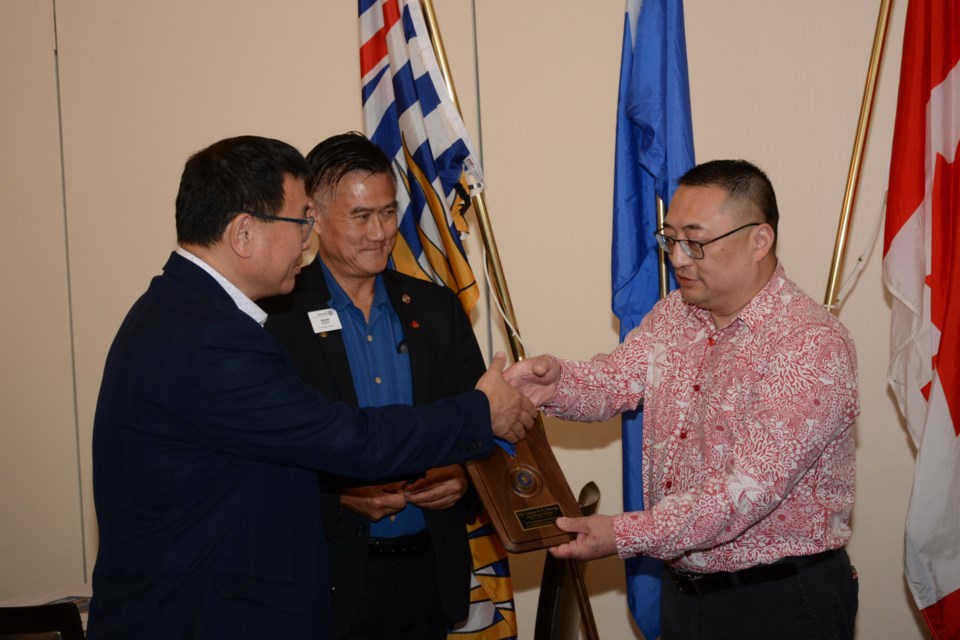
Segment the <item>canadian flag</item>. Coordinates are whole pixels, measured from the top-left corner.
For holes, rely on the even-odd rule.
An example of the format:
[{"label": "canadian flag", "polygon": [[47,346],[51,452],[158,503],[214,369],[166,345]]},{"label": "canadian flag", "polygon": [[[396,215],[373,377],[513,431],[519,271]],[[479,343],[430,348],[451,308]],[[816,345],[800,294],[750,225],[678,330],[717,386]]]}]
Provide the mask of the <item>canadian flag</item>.
[{"label": "canadian flag", "polygon": [[883,278],[893,298],[892,306],[890,383],[918,451],[912,497],[907,517],[905,570],[909,586],[935,640],[960,638],[960,377],[960,165],[957,161],[960,121],[960,0],[910,0],[907,11],[898,101],[894,134],[884,243]]}]

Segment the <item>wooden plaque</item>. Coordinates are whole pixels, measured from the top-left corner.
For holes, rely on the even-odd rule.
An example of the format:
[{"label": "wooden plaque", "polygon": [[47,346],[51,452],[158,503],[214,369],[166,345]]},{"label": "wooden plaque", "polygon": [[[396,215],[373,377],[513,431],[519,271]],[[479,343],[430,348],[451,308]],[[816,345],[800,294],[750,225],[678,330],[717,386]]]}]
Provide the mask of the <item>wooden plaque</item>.
[{"label": "wooden plaque", "polygon": [[475,489],[492,522],[503,545],[510,552],[521,553],[558,545],[570,540],[573,536],[557,528],[554,523],[559,516],[576,517],[582,515],[576,500],[559,466],[546,437],[542,421],[538,415],[534,426],[522,441],[516,444],[515,456],[511,456],[498,446],[488,458],[467,463],[466,467]]}]

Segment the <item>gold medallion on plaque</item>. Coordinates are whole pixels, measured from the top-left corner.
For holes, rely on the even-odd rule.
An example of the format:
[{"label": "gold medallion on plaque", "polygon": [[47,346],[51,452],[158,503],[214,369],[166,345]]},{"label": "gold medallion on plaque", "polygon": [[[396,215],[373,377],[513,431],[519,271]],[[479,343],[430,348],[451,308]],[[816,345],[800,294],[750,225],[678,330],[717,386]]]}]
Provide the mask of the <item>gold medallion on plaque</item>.
[{"label": "gold medallion on plaque", "polygon": [[507,479],[508,485],[517,495],[526,498],[534,497],[540,493],[542,489],[543,483],[539,473],[533,468],[527,465],[515,465],[508,469]]},{"label": "gold medallion on plaque", "polygon": [[509,552],[520,553],[555,546],[571,540],[575,535],[557,529],[555,521],[560,516],[576,517],[582,514],[547,440],[540,415],[538,413],[535,426],[527,432],[526,438],[515,445],[515,451],[509,453],[498,447],[485,459],[468,462],[466,466],[472,483],[504,546]]}]

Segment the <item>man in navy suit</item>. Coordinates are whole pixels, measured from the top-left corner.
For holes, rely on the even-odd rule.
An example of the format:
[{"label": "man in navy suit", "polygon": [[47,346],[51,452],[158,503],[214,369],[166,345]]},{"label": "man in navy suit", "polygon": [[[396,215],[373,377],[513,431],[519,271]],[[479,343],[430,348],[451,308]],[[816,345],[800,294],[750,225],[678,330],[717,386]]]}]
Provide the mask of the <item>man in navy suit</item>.
[{"label": "man in navy suit", "polygon": [[[306,157],[312,172],[308,190],[317,205],[318,258],[298,276],[294,293],[263,303],[270,316],[265,326],[286,348],[303,380],[329,397],[364,407],[395,403],[422,404],[471,389],[486,368],[471,325],[456,296],[448,289],[386,268],[399,231],[395,179],[390,160],[383,151],[360,133],[335,135],[317,145]],[[335,635],[338,640],[444,640],[448,628],[467,617],[470,599],[471,559],[465,524],[480,508],[460,464],[431,469],[414,483],[387,478],[365,486],[340,478],[325,478],[322,489],[323,517],[331,559],[331,585]],[[316,318],[330,318],[323,327]]]},{"label": "man in navy suit", "polygon": [[89,622],[90,640],[125,638],[331,638],[325,542],[320,518],[318,471],[362,479],[413,476],[427,469],[487,455],[494,435],[516,441],[532,423],[534,409],[502,382],[500,357],[477,383],[477,390],[422,407],[400,406],[361,410],[329,400],[301,382],[284,350],[261,326],[267,315],[252,301],[292,291],[316,211],[305,191],[306,161],[293,147],[275,140],[248,136],[223,140],[192,156],[185,166],[176,203],[178,249],[126,317],[107,356],[95,420],[93,442],[94,491],[100,534]]}]

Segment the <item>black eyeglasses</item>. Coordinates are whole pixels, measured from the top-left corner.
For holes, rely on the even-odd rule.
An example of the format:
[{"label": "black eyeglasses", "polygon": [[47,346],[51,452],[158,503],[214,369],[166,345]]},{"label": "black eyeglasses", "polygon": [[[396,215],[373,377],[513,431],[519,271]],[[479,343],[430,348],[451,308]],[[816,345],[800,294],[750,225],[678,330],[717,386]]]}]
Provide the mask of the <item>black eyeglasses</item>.
[{"label": "black eyeglasses", "polygon": [[685,254],[692,259],[699,260],[704,258],[704,246],[720,240],[746,228],[763,224],[755,222],[746,224],[710,240],[702,242],[688,239],[680,239],[670,236],[664,235],[661,229],[654,233],[654,235],[661,249],[668,255],[672,253],[676,245],[679,245]]},{"label": "black eyeglasses", "polygon": [[284,221],[298,224],[302,226],[302,235],[304,241],[308,238],[315,221],[315,217],[309,216],[302,219],[269,215],[248,211],[241,212],[256,218],[270,221],[275,220],[280,221]]}]

